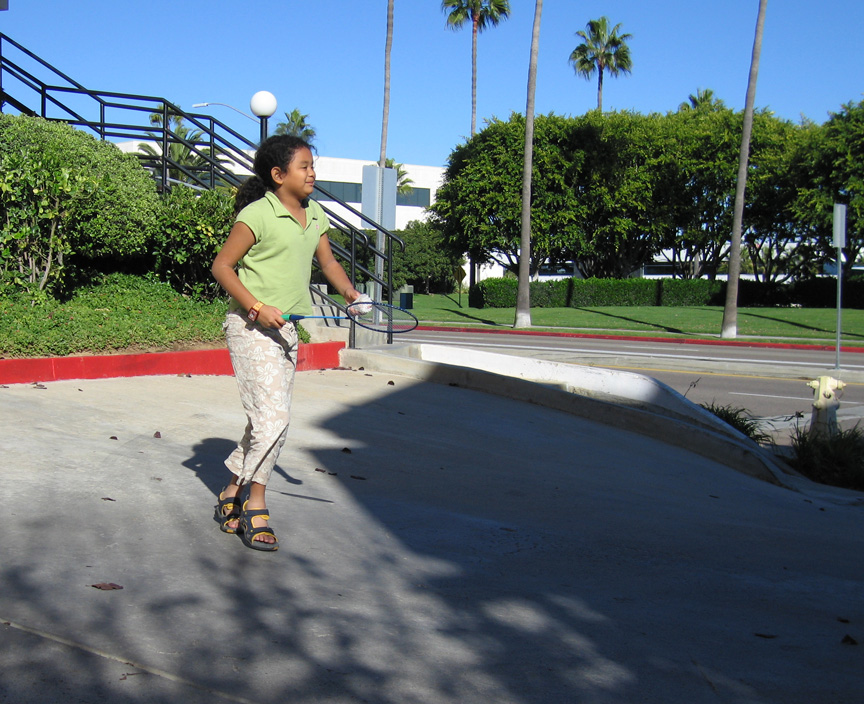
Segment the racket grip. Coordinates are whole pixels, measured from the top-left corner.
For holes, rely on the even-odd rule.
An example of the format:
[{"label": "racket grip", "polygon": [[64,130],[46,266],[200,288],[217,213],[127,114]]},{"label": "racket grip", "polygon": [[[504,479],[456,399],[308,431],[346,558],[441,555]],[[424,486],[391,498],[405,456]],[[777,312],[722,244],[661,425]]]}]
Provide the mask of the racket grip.
[{"label": "racket grip", "polygon": [[292,314],[283,314],[282,317],[285,321],[293,322],[301,320],[306,317],[302,315]]}]

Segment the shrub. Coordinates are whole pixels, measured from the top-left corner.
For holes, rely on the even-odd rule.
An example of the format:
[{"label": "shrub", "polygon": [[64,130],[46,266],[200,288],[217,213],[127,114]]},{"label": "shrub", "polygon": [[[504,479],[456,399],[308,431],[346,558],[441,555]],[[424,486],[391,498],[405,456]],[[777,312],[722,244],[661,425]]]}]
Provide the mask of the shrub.
[{"label": "shrub", "polygon": [[[726,282],[703,279],[580,279],[573,278],[561,280],[531,283],[531,307],[663,306],[674,307],[721,306],[725,304]],[[738,307],[767,307],[797,305],[808,307],[836,307],[836,279],[823,278],[791,284],[782,284],[744,280],[739,281]],[[473,307],[512,307],[516,306],[517,280],[508,277],[501,279],[485,279],[469,291],[469,304]],[[864,279],[851,277],[843,286],[843,308],[864,308]]]},{"label": "shrub", "polygon": [[591,278],[582,280],[574,279],[572,298],[569,305],[573,307],[616,306],[653,306],[657,304],[657,281],[648,279],[608,279]]},{"label": "shrub", "polygon": [[469,306],[477,308],[503,308],[516,306],[518,283],[517,279],[505,278],[490,278],[477,283],[469,292]]},{"label": "shrub", "polygon": [[530,287],[531,307],[541,307],[552,308],[567,307],[572,293],[572,278],[558,281],[541,281],[531,282]]},{"label": "shrub", "polygon": [[793,457],[789,461],[794,469],[814,481],[829,485],[864,491],[864,433],[857,425],[851,429],[839,431],[832,435],[812,433],[797,427],[792,438]]},{"label": "shrub", "polygon": [[[531,282],[531,307],[584,307],[607,306],[650,306],[657,305],[659,281],[645,279],[578,279],[572,278],[556,281]],[[516,307],[518,281],[514,278],[490,278],[482,281],[469,291],[469,306],[480,308]]]},{"label": "shrub", "polygon": [[770,435],[762,431],[758,420],[753,418],[746,409],[734,407],[730,405],[722,406],[712,403],[708,404],[699,404],[704,408],[749,438],[758,443],[763,443],[770,442],[772,439]]},{"label": "shrub", "polygon": [[[155,227],[159,204],[155,184],[134,155],[124,154],[113,144],[99,140],[64,123],[26,116],[0,115],[0,156],[11,159],[23,181],[33,184],[44,183],[58,194],[57,202],[50,207],[61,210],[68,250],[62,265],[69,268],[113,270],[133,266],[146,254]],[[51,239],[41,223],[40,229],[42,240]],[[64,179],[74,186],[64,192]],[[19,197],[11,206],[18,208],[23,201]],[[2,209],[7,210],[7,202],[2,202]]]},{"label": "shrub", "polygon": [[64,279],[65,262],[71,251],[71,224],[68,214],[71,201],[87,197],[95,187],[95,182],[82,174],[76,174],[56,163],[30,160],[25,154],[0,152],[0,212],[2,216],[0,227],[0,278],[8,286],[26,291],[35,296],[39,293],[51,293],[60,289]]},{"label": "shrub", "polygon": [[167,282],[179,292],[210,300],[223,294],[221,289],[213,278],[210,270],[214,257],[226,239],[233,223],[233,193],[225,188],[204,192],[181,186],[176,186],[162,196],[155,235],[153,239],[154,267],[159,278]]},{"label": "shrub", "polygon": [[[798,282],[793,285],[793,298],[794,302],[804,307],[817,308],[835,307],[837,300],[837,283],[835,277],[822,277]],[[850,300],[847,295],[846,300]]]},{"label": "shrub", "polygon": [[[798,282],[792,286],[794,301],[803,307],[822,308],[832,308],[837,306],[837,277],[822,277],[815,279]],[[859,276],[853,276],[842,282],[841,288],[842,302],[842,307],[859,309],[864,307],[864,279]]]},{"label": "shrub", "polygon": [[205,302],[192,300],[179,294],[166,284],[155,280],[123,274],[111,274],[81,288],[65,303],[48,297],[34,305],[21,294],[0,300],[0,316],[9,323],[0,328],[0,356],[11,357],[58,356],[85,353],[105,353],[131,349],[162,350],[203,343],[220,345],[224,339],[221,328],[226,308],[226,301]]},{"label": "shrub", "polygon": [[448,293],[454,289],[455,272],[461,260],[461,254],[452,251],[447,245],[439,229],[429,223],[420,221],[411,221],[404,230],[394,232],[405,242],[405,250],[401,252],[398,246],[393,247],[394,257],[394,277],[414,286],[416,291],[425,293],[436,292]]},{"label": "shrub", "polygon": [[701,279],[665,279],[661,281],[660,305],[667,306],[697,306],[722,305],[725,297],[725,286],[724,282]]}]

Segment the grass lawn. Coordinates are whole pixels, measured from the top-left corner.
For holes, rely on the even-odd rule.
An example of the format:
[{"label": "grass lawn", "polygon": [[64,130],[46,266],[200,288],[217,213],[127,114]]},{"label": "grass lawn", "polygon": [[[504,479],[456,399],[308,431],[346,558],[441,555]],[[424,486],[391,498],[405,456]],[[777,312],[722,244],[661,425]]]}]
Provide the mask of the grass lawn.
[{"label": "grass lawn", "polygon": [[[722,307],[594,307],[590,308],[533,308],[531,312],[532,324],[536,329],[605,334],[628,334],[719,338],[723,313]],[[837,309],[771,308],[739,308],[737,325],[739,336],[756,336],[771,341],[797,341],[814,344],[836,341]],[[512,327],[515,317],[515,309],[468,308],[466,296],[454,296],[414,294],[412,311],[423,324],[436,324],[459,327]],[[842,343],[851,346],[864,346],[864,309],[843,309],[841,317]]]},{"label": "grass lawn", "polygon": [[[0,358],[38,357],[181,349],[224,344],[222,323],[227,305],[225,300],[209,303],[192,300],[175,292],[168,285],[131,276],[111,275],[102,282],[79,290],[69,301],[44,300],[34,305],[27,299],[0,296]],[[531,309],[534,329],[566,332],[701,338],[719,338],[723,309],[715,307],[599,307],[582,309],[565,308]],[[750,308],[738,310],[738,337],[757,336],[762,340],[833,345],[836,338],[836,309],[813,309]],[[413,311],[424,325],[510,330],[515,317],[514,309],[476,309],[467,307],[467,296],[415,295]],[[845,309],[842,314],[843,345],[864,347],[864,310]]]},{"label": "grass lawn", "polygon": [[210,303],[190,300],[172,290],[168,285],[129,276],[114,275],[107,278],[103,283],[81,289],[68,301],[45,300],[32,306],[27,299],[0,298],[0,358],[63,356],[79,354],[101,354],[131,351],[160,351],[223,343],[222,323],[227,307],[224,301]]}]

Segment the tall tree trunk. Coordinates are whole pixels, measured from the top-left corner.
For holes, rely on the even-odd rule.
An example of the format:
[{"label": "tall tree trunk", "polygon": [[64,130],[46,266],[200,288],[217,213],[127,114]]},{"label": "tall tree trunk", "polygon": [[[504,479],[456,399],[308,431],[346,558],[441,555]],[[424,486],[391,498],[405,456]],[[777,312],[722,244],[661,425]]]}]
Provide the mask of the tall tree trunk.
[{"label": "tall tree trunk", "polygon": [[741,239],[750,143],[752,128],[756,88],[767,0],[759,0],[759,5],[744,112],[741,147],[739,154],[739,164],[734,203],[732,233],[730,247],[727,289],[721,331],[721,338],[732,339],[737,337],[737,306],[741,261]]},{"label": "tall tree trunk", "polygon": [[394,0],[388,0],[387,21],[387,26],[385,48],[384,87],[384,99],[381,142],[378,167],[385,168],[389,117],[390,87],[390,80],[391,70],[390,65],[393,30],[393,22]]},{"label": "tall tree trunk", "polygon": [[477,75],[477,47],[479,27],[478,24],[478,18],[474,17],[472,21],[472,84],[471,89],[472,93],[471,98],[472,105],[471,110],[471,131],[470,136],[474,136],[476,132],[476,97]]},{"label": "tall tree trunk", "polygon": [[602,113],[602,97],[603,87],[604,69],[601,64],[598,68],[598,80],[597,103],[597,108],[599,113]]},{"label": "tall tree trunk", "polygon": [[531,227],[531,201],[535,99],[537,60],[539,49],[539,38],[542,9],[542,0],[536,0],[529,65],[526,108],[525,138],[522,189],[520,247],[517,300],[514,328],[531,327],[530,296]]}]

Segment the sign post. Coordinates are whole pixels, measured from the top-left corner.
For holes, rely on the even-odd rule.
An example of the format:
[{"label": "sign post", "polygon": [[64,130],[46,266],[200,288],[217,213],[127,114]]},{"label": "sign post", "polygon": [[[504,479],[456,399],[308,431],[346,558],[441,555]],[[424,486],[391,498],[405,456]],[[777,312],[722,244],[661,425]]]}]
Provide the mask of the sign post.
[{"label": "sign post", "polygon": [[836,262],[837,284],[837,314],[836,337],[836,360],[835,369],[840,370],[841,326],[842,299],[841,295],[842,281],[842,250],[845,246],[846,242],[846,204],[835,203],[833,214],[833,243],[837,250]]}]

